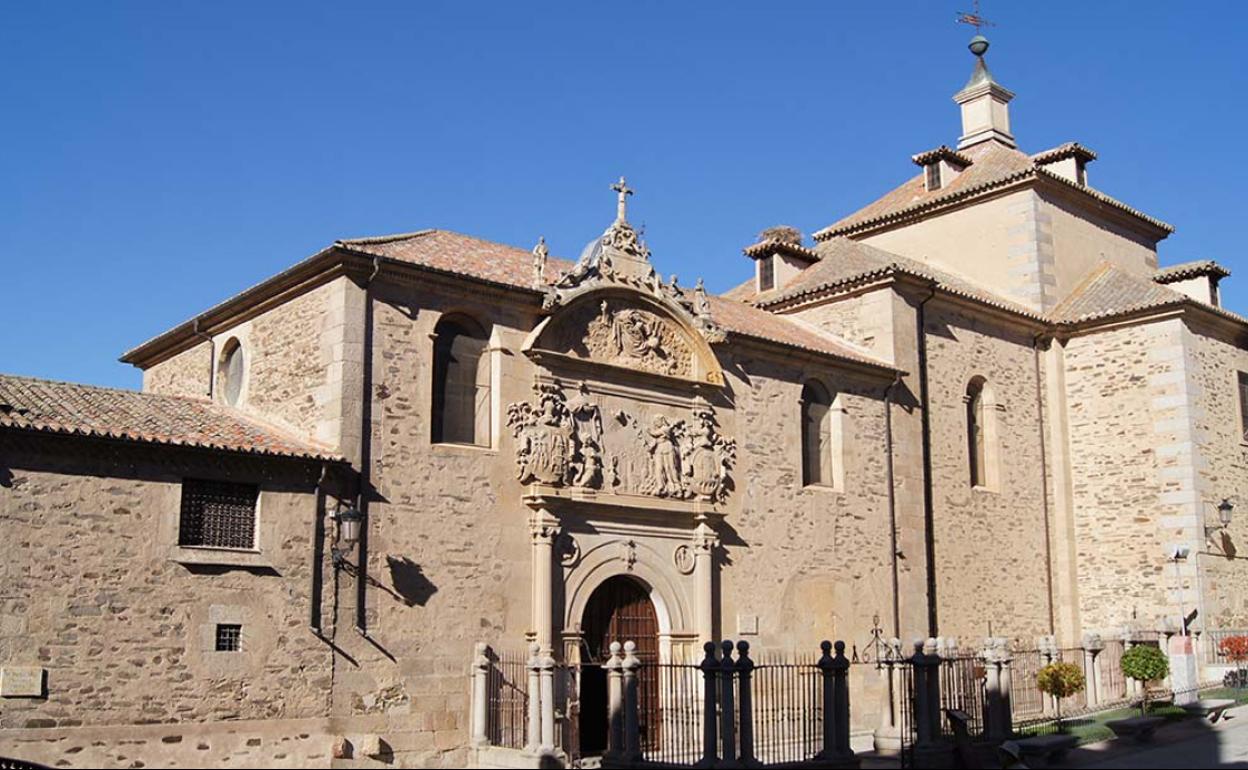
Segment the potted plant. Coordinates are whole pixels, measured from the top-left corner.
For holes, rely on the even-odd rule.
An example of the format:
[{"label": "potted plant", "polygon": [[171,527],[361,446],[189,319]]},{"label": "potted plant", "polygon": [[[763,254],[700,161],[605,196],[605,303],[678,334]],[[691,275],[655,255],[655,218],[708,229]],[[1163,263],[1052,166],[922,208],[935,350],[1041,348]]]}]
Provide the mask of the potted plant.
[{"label": "potted plant", "polygon": [[1124,676],[1140,682],[1143,695],[1141,703],[1141,715],[1146,717],[1148,708],[1148,682],[1164,678],[1169,672],[1169,662],[1167,656],[1157,647],[1145,644],[1137,644],[1124,652],[1120,662]]},{"label": "potted plant", "polygon": [[1245,662],[1248,662],[1248,635],[1237,635],[1224,638],[1219,644],[1219,651],[1226,659],[1235,664],[1236,670],[1225,677],[1229,685],[1238,688],[1248,686],[1248,674],[1245,670]]},{"label": "potted plant", "polygon": [[1081,668],[1075,664],[1067,662],[1055,662],[1041,668],[1037,673],[1036,678],[1038,689],[1056,699],[1058,730],[1064,731],[1062,723],[1061,710],[1061,700],[1084,690],[1086,683],[1085,677]]}]

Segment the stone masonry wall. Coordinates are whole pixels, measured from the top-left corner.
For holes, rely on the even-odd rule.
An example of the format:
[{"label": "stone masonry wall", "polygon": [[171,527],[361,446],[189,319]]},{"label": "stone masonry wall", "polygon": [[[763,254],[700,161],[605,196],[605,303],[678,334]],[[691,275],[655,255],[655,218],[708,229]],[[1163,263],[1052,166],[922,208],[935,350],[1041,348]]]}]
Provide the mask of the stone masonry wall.
[{"label": "stone masonry wall", "polygon": [[[1193,451],[1188,353],[1182,321],[1173,320],[1121,327],[1069,340],[1066,346],[1066,373],[1080,610],[1083,630],[1108,633],[1134,622],[1153,629],[1158,615],[1176,616],[1174,567],[1164,559],[1167,547],[1194,534],[1190,510],[1196,493],[1192,488]],[[1187,574],[1183,577],[1188,608],[1195,599]]]},{"label": "stone masonry wall", "polygon": [[[295,719],[324,716],[328,707],[331,658],[328,647],[308,630],[311,535],[316,496],[269,480],[263,484],[259,511],[261,553],[272,566],[269,570],[201,569],[174,562],[181,478],[159,469],[125,461],[119,469],[68,456],[36,461],[29,452],[0,451],[0,463],[11,475],[0,494],[0,519],[9,544],[0,574],[0,664],[46,668],[46,698],[5,698],[0,707],[0,756],[27,756],[16,749],[69,733],[39,733],[36,728],[102,727],[165,723],[170,735],[185,730],[174,726],[240,720]],[[57,764],[113,764],[148,751],[105,740],[110,757],[67,736],[58,746]],[[215,622],[242,622],[242,652],[220,654],[213,649]],[[211,764],[215,750],[191,754]],[[194,476],[206,471],[187,464],[180,471]],[[310,760],[310,754],[290,747],[288,755]],[[53,759],[43,752],[26,758]]]},{"label": "stone masonry wall", "polygon": [[[987,635],[989,621],[994,635],[1029,639],[1050,629],[1045,513],[1045,479],[1035,363],[1029,334],[984,317],[976,317],[935,301],[927,306],[927,337],[939,633],[966,641]],[[977,376],[985,379],[985,423],[995,423],[996,441],[986,427],[990,484],[972,489],[969,474],[966,396],[968,384]]]},{"label": "stone masonry wall", "polygon": [[143,371],[143,391],[168,395],[180,395],[207,398],[209,385],[210,347],[207,342],[203,342]]},{"label": "stone masonry wall", "polygon": [[1218,523],[1216,505],[1224,498],[1230,498],[1235,505],[1230,526],[1202,544],[1198,556],[1207,615],[1199,625],[1205,628],[1248,629],[1248,562],[1243,558],[1248,545],[1248,443],[1244,439],[1245,417],[1239,413],[1238,374],[1248,370],[1248,339],[1226,339],[1225,333],[1196,328],[1189,331],[1196,365],[1195,374],[1199,404],[1196,420],[1200,459],[1198,466],[1202,525]]}]

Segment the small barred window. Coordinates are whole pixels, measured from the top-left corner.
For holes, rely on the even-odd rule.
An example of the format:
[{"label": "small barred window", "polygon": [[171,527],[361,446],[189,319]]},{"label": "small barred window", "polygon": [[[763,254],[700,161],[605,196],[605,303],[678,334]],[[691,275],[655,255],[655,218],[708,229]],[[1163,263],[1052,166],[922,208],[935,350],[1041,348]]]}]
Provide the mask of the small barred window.
[{"label": "small barred window", "polygon": [[941,171],[939,162],[931,162],[926,167],[926,186],[928,191],[932,191],[940,189],[942,185]]},{"label": "small barred window", "polygon": [[253,549],[255,540],[256,506],[258,491],[257,485],[222,481],[183,479],[179,539],[179,545],[245,549]]},{"label": "small barred window", "polygon": [[774,255],[769,255],[758,260],[758,291],[769,291],[775,287],[775,272]]},{"label": "small barred window", "polygon": [[241,625],[237,624],[217,624],[216,629],[215,650],[218,652],[236,652],[241,650]]}]

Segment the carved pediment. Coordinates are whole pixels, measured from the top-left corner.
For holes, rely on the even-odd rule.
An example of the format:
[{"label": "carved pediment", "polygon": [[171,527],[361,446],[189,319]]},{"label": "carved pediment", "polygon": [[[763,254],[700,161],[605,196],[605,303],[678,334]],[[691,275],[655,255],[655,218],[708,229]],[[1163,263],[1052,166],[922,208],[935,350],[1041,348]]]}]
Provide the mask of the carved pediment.
[{"label": "carved pediment", "polygon": [[690,381],[720,385],[724,381],[717,360],[702,336],[664,305],[632,293],[615,290],[587,295],[571,305],[560,309],[539,325],[525,345],[525,351],[533,355],[554,354],[584,363],[599,364]]}]

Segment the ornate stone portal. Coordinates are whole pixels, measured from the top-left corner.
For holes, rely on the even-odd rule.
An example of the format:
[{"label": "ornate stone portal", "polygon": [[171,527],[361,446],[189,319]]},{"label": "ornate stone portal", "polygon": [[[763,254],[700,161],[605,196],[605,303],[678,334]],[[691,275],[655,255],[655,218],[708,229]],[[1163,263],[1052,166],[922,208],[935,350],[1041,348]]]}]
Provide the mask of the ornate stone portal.
[{"label": "ornate stone portal", "polygon": [[731,485],[730,473],[736,457],[736,441],[720,435],[713,407],[703,402],[696,403],[687,419],[675,419],[663,413],[620,409],[606,416],[583,382],[570,401],[559,384],[542,383],[535,386],[535,400],[510,404],[507,419],[516,440],[517,475],[521,483],[596,490],[618,494],[640,495],[722,503]]}]

